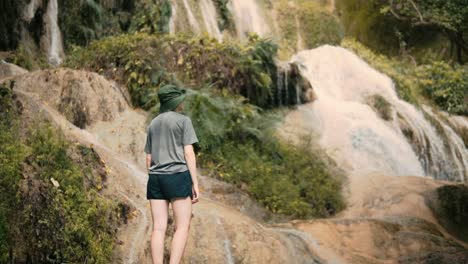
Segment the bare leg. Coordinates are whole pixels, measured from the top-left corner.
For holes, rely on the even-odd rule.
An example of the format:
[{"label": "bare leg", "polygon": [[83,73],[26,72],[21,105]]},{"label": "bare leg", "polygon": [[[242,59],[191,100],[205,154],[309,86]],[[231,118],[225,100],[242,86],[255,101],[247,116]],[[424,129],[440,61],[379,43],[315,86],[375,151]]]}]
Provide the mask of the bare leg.
[{"label": "bare leg", "polygon": [[171,201],[175,219],[175,223],[176,227],[172,242],[171,249],[170,264],[179,264],[183,255],[188,237],[192,212],[192,204],[190,196],[185,198],[181,198],[175,199]]},{"label": "bare leg", "polygon": [[150,202],[153,221],[153,229],[151,237],[151,252],[152,256],[153,264],[163,264],[164,250],[164,244],[165,236],[167,228],[168,216],[168,210],[169,200],[151,199]]}]

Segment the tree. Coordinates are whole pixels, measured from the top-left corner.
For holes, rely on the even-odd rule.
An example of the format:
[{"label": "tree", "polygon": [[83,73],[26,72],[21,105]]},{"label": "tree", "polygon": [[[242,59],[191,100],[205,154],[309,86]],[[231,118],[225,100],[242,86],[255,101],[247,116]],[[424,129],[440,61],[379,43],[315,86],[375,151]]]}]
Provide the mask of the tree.
[{"label": "tree", "polygon": [[390,13],[397,19],[410,22],[413,27],[430,27],[435,28],[446,36],[450,40],[451,46],[451,55],[454,51],[459,64],[463,64],[463,54],[468,55],[468,44],[465,40],[468,35],[468,5],[465,0],[386,0],[387,3],[382,10],[383,13]]}]

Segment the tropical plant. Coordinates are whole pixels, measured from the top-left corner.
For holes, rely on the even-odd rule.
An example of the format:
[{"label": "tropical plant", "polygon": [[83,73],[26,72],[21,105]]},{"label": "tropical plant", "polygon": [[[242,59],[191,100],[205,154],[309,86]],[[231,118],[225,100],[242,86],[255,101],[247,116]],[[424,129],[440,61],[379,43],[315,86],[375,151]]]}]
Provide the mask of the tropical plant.
[{"label": "tropical plant", "polygon": [[134,31],[150,33],[169,33],[169,23],[172,13],[172,9],[171,4],[169,0],[142,0],[137,3],[136,12],[132,19],[131,31]]},{"label": "tropical plant", "polygon": [[[207,36],[193,37],[182,35],[151,35],[139,33],[107,38],[93,42],[88,48],[76,48],[69,57],[67,64],[72,67],[83,67],[93,70],[102,70],[126,84],[129,88],[133,103],[146,109],[156,100],[155,93],[160,85],[177,78],[193,87],[202,86],[207,83],[212,83],[217,89],[228,89],[232,92],[243,95],[251,102],[260,106],[267,106],[270,100],[273,84],[272,79],[276,74],[276,67],[274,60],[278,47],[270,40],[251,35],[248,43],[244,45],[234,42],[219,43],[216,39]],[[122,73],[124,79],[119,79]]]},{"label": "tropical plant", "polygon": [[455,52],[458,62],[462,64],[464,61],[464,57],[468,55],[468,44],[465,39],[468,35],[468,6],[465,0],[453,0],[448,2],[443,0],[427,0],[423,1],[403,0],[386,0],[386,5],[382,8],[382,12],[392,14],[396,19],[410,22],[412,26],[417,27],[435,28],[440,32],[445,34],[455,48]]},{"label": "tropical plant", "polygon": [[419,84],[424,94],[435,102],[441,108],[449,112],[457,114],[468,115],[468,66],[455,66],[453,67],[446,63],[439,61],[429,65],[425,65],[420,67],[417,72]]}]

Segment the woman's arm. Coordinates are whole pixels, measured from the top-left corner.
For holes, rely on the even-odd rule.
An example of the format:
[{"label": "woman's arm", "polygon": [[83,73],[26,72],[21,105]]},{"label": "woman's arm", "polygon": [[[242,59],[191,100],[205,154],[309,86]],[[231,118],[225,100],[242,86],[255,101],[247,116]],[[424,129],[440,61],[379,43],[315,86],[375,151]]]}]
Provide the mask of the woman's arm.
[{"label": "woman's arm", "polygon": [[194,199],[198,199],[200,195],[199,192],[198,180],[197,176],[196,161],[196,156],[194,152],[193,146],[194,145],[190,144],[184,146],[184,153],[188,168],[191,175],[192,180],[193,184],[193,188],[195,192],[195,196]]},{"label": "woman's arm", "polygon": [[146,166],[148,172],[149,170],[149,169],[151,166],[151,154],[146,154]]}]

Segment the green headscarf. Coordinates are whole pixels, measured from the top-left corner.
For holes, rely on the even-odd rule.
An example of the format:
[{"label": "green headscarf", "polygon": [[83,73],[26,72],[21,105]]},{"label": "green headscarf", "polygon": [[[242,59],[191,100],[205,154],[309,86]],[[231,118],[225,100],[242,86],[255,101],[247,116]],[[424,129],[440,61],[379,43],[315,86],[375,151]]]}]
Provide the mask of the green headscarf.
[{"label": "green headscarf", "polygon": [[172,111],[185,99],[186,95],[186,90],[184,89],[179,88],[175,85],[171,84],[169,84],[160,88],[159,92],[158,90],[158,95],[160,103],[160,113],[166,112],[168,111]]}]

